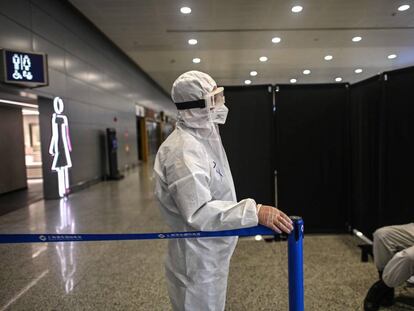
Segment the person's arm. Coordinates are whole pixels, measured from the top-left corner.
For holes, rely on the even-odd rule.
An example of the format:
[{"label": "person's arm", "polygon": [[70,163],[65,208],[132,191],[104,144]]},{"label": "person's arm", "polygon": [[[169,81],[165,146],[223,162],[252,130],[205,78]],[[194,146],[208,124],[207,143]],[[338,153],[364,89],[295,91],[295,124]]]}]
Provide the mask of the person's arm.
[{"label": "person's arm", "polygon": [[177,205],[182,216],[188,225],[197,230],[208,231],[234,229],[254,226],[258,224],[258,219],[256,206],[256,202],[252,199],[245,199],[238,202],[231,201],[213,200],[210,189],[210,169],[208,161],[206,159],[206,155],[202,149],[192,148],[177,156],[167,167],[167,179],[168,187],[173,198]]}]

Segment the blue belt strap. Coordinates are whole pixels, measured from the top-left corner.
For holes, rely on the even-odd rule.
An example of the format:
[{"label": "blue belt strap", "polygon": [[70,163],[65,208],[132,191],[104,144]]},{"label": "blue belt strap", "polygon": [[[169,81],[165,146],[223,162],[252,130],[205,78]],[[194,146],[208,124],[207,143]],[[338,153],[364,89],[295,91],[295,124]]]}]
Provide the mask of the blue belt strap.
[{"label": "blue belt strap", "polygon": [[139,240],[160,239],[194,238],[216,237],[237,236],[242,237],[260,235],[275,235],[276,233],[272,230],[259,224],[258,226],[240,229],[217,231],[205,231],[183,232],[148,233],[107,234],[0,234],[0,244],[21,243],[32,243],[55,242],[72,242],[101,241]]}]

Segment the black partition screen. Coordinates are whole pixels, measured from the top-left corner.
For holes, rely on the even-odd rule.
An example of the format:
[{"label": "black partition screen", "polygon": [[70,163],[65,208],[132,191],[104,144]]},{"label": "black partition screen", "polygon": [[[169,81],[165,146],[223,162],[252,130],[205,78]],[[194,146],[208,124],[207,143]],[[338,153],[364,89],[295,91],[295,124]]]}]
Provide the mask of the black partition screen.
[{"label": "black partition screen", "polygon": [[414,67],[385,73],[355,84],[350,87],[346,84],[278,85],[273,96],[268,86],[230,87],[225,89],[226,103],[230,109],[227,123],[221,127],[222,140],[227,152],[239,199],[251,197],[261,203],[274,204],[274,169],[278,172],[278,206],[290,215],[298,214],[304,218],[308,232],[343,232],[349,228],[357,228],[369,237],[380,226],[406,223],[414,221],[414,101]]},{"label": "black partition screen", "polygon": [[220,126],[220,131],[223,142],[230,165],[236,189],[238,200],[249,197],[254,199],[259,203],[274,205],[273,151],[272,149],[273,123],[272,109],[273,101],[272,86],[250,86],[248,87],[225,87],[225,93],[226,105],[229,109],[228,117],[225,125]]},{"label": "black partition screen", "polygon": [[307,232],[345,232],[348,213],[348,180],[349,146],[347,118],[348,84],[322,84],[320,85],[286,85],[276,86],[275,100],[276,108],[275,118],[276,142],[275,152],[278,177],[278,187],[279,207],[291,214],[301,215],[305,219]]},{"label": "black partition screen", "polygon": [[414,68],[407,68],[386,73],[352,85],[350,93],[351,107],[352,169],[351,214],[351,226],[358,229],[370,237],[375,230],[381,226],[414,222],[414,206],[412,198],[414,169],[414,145],[413,141],[414,129]]},{"label": "black partition screen", "polygon": [[352,151],[351,168],[352,166],[350,217],[350,222],[352,227],[357,229],[369,236],[378,228],[380,222],[378,213],[379,203],[379,182],[378,178],[379,172],[379,112],[383,89],[382,76],[376,76],[366,80],[352,85],[350,89],[350,122]]},{"label": "black partition screen", "polygon": [[380,176],[380,210],[379,210],[381,225],[399,224],[411,222],[414,222],[414,149],[414,67],[404,69],[386,73],[384,75],[384,98],[382,102],[381,113],[380,150],[380,161],[381,165]]}]

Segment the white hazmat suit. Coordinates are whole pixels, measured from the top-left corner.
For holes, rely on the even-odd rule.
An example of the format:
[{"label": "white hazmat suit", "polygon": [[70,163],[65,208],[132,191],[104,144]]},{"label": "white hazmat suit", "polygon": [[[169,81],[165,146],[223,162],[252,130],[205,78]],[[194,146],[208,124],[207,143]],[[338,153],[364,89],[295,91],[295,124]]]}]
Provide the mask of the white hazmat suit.
[{"label": "white hazmat suit", "polygon": [[[258,224],[256,202],[252,199],[237,201],[229,164],[221,140],[216,122],[223,123],[227,111],[225,107],[216,111],[207,105],[203,108],[194,108],[179,110],[177,127],[160,147],[155,160],[155,193],[166,221],[173,231],[211,231],[251,227]],[[208,238],[176,239],[168,241],[168,252],[165,264],[168,291],[174,310],[224,310],[230,259],[237,243],[237,237],[227,237],[223,238]],[[216,89],[216,83],[209,75],[196,71],[190,71],[182,75],[173,83],[172,98],[175,103],[180,103],[201,100]]]}]

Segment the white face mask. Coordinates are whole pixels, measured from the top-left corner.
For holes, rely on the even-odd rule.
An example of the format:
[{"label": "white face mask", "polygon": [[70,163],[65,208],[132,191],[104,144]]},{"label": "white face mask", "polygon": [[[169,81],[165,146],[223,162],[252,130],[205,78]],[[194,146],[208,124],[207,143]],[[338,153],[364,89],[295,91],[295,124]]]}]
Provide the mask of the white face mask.
[{"label": "white face mask", "polygon": [[221,106],[215,108],[210,111],[211,119],[213,123],[219,124],[223,124],[227,121],[226,120],[229,110],[225,105],[221,105]]}]

